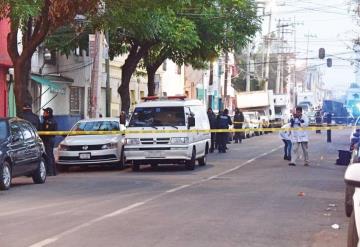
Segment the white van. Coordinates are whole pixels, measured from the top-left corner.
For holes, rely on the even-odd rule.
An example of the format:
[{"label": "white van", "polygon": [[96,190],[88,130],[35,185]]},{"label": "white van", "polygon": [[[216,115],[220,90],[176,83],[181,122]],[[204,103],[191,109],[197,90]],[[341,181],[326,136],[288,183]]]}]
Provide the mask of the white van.
[{"label": "white van", "polygon": [[[150,164],[153,168],[160,164],[184,164],[188,170],[193,170],[197,159],[200,166],[206,165],[206,157],[209,151],[211,140],[211,134],[197,131],[195,130],[210,130],[210,126],[205,106],[199,100],[186,100],[183,96],[163,98],[153,97],[144,98],[145,102],[138,104],[135,108],[128,125],[127,132],[125,136],[125,156],[127,161],[132,163],[133,172],[139,170],[141,165]],[[155,131],[154,133],[131,133],[131,131],[150,131]],[[187,133],[175,132],[179,130],[194,130]]]}]

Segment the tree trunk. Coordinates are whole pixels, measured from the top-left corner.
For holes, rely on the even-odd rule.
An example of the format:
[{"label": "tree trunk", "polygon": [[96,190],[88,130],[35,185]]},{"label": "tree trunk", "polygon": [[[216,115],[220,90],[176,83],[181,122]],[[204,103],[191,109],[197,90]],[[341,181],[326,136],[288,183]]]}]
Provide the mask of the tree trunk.
[{"label": "tree trunk", "polygon": [[25,103],[30,104],[32,104],[32,98],[30,92],[28,91],[29,77],[30,72],[31,68],[31,60],[27,59],[29,60],[23,61],[22,59],[18,59],[16,64],[14,66],[14,91],[16,102],[16,106],[17,116],[21,117],[22,115],[22,110],[23,106]]},{"label": "tree trunk", "polygon": [[153,70],[155,69],[148,67],[145,69],[147,70],[148,86],[148,96],[155,96],[155,76],[157,69]]},{"label": "tree trunk", "polygon": [[118,93],[120,94],[121,98],[121,110],[126,112],[127,113],[129,112],[130,106],[130,99],[129,86],[132,74],[134,73],[140,60],[146,55],[148,51],[148,50],[155,44],[150,42],[142,45],[141,46],[137,44],[133,44],[131,50],[130,48],[129,54],[123,66],[122,67],[122,73],[121,84],[119,88],[118,89]]}]

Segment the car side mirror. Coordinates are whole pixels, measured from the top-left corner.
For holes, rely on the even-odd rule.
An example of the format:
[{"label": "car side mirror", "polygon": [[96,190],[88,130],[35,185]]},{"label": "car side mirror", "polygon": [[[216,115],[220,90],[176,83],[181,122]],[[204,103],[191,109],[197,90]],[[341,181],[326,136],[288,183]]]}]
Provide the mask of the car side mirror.
[{"label": "car side mirror", "polygon": [[188,118],[188,128],[196,126],[195,125],[195,117],[191,116]]},{"label": "car side mirror", "polygon": [[356,187],[360,187],[360,164],[358,163],[354,163],[356,164],[349,165],[345,173],[345,180],[346,184]]}]

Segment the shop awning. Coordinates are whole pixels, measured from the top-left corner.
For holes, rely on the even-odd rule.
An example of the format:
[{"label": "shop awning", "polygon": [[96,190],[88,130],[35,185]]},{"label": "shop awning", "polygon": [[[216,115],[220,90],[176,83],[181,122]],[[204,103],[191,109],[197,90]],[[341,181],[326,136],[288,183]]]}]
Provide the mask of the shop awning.
[{"label": "shop awning", "polygon": [[61,90],[63,87],[60,85],[51,81],[52,80],[46,79],[46,78],[34,75],[32,75],[30,76],[32,80],[42,85],[44,85],[56,90]]}]

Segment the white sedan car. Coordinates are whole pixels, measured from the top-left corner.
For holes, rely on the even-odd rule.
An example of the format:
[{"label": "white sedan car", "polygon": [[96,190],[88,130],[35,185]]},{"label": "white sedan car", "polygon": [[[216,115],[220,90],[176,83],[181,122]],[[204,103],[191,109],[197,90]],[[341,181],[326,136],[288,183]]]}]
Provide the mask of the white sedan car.
[{"label": "white sedan car", "polygon": [[[120,134],[98,135],[68,135],[59,145],[55,157],[56,162],[63,170],[71,166],[94,165],[115,165],[121,168],[125,165],[125,160],[122,141],[124,136]],[[120,125],[119,118],[101,118],[97,119],[80,120],[76,123],[71,130],[75,132],[92,131],[121,131],[125,130],[125,125]]]}]

